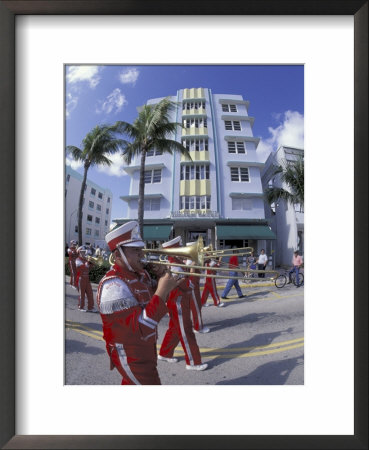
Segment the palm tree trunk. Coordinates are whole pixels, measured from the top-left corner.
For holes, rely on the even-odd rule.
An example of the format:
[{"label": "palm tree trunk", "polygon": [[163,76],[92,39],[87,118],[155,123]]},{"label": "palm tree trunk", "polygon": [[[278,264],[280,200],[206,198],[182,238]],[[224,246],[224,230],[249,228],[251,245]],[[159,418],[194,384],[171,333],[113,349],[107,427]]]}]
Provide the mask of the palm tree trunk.
[{"label": "palm tree trunk", "polygon": [[82,238],[82,212],[84,195],[86,184],[88,168],[89,168],[89,164],[85,163],[84,166],[84,174],[81,186],[78,209],[78,235],[79,245],[83,245]]},{"label": "palm tree trunk", "polygon": [[138,221],[140,233],[143,239],[144,236],[143,233],[144,206],[144,194],[145,188],[144,177],[145,167],[146,153],[146,149],[142,149],[141,155],[140,172],[139,188],[138,209]]}]

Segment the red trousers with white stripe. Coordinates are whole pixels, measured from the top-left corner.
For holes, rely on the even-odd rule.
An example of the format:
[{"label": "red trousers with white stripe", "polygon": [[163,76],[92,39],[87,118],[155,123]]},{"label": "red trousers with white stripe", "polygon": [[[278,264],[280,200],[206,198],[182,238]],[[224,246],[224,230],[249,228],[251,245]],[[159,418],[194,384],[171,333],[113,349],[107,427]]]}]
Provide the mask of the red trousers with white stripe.
[{"label": "red trousers with white stripe", "polygon": [[208,298],[209,294],[211,294],[215,306],[219,305],[220,301],[217,291],[216,283],[214,278],[206,277],[203,292],[201,298],[201,303],[203,306],[206,302]]},{"label": "red trousers with white stripe", "polygon": [[89,278],[89,272],[88,268],[83,267],[78,277],[79,294],[78,307],[83,310],[85,306],[85,296],[87,296],[87,302],[89,310],[93,309],[94,305],[93,290]]},{"label": "red trousers with white stripe", "polygon": [[122,385],[160,385],[161,383],[157,369],[156,339],[151,339],[152,345],[148,344],[143,346],[141,343],[139,346],[117,343],[110,346],[110,355],[112,363],[122,376]]},{"label": "red trousers with white stripe", "polygon": [[169,326],[162,343],[159,354],[164,357],[172,358],[176,347],[181,342],[185,355],[186,365],[197,365],[201,364],[201,356],[192,327],[190,302],[191,292],[184,292],[177,289],[174,291],[176,295],[171,295],[167,303],[170,317]]}]

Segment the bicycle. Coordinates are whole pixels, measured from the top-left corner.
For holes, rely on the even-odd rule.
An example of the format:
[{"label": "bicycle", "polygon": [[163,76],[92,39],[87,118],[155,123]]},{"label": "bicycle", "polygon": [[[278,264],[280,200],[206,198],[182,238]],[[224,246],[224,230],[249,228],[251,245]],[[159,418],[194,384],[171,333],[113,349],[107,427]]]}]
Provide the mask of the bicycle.
[{"label": "bicycle", "polygon": [[290,270],[285,270],[285,274],[280,274],[275,280],[275,286],[278,288],[282,288],[286,285],[287,281],[288,278],[291,277],[291,281],[295,286],[302,286],[304,283],[304,276],[303,272],[299,272],[299,284],[297,285],[296,278],[296,274],[294,271],[290,276],[289,271]]}]

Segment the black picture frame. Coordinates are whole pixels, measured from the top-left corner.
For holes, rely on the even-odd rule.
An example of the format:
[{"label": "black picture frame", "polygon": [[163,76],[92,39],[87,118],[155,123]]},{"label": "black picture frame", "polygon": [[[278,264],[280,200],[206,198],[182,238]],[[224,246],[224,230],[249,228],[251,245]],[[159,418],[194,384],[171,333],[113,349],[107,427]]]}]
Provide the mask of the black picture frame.
[{"label": "black picture frame", "polygon": [[[1,152],[0,185],[5,205],[0,221],[1,250],[4,257],[0,259],[1,291],[0,340],[0,445],[7,449],[44,448],[93,449],[97,448],[174,449],[221,449],[293,449],[368,449],[368,129],[368,0],[231,0],[227,2],[190,0],[175,3],[171,0],[57,0],[0,1],[0,146]],[[217,15],[352,15],[354,19],[355,66],[354,71],[354,115],[355,120],[354,139],[354,195],[354,241],[355,255],[348,255],[350,261],[360,261],[355,266],[354,285],[354,332],[355,336],[354,391],[355,410],[354,421],[354,436],[304,436],[298,435],[278,436],[223,435],[179,436],[73,436],[15,436],[15,302],[16,284],[15,265],[16,195],[15,170],[15,16],[22,14],[72,14],[101,15],[108,14],[169,15],[196,14]]]}]

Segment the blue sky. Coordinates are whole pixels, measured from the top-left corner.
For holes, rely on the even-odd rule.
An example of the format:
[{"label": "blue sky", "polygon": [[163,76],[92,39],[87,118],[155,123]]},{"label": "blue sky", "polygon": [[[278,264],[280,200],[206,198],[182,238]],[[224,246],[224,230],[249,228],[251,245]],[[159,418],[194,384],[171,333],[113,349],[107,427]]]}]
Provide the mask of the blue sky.
[{"label": "blue sky", "polygon": [[[137,116],[137,107],[145,104],[148,99],[176,95],[178,89],[198,87],[210,88],[214,94],[241,94],[245,100],[250,101],[249,115],[255,118],[253,134],[261,139],[257,150],[262,160],[266,158],[271,151],[277,150],[280,145],[304,148],[304,68],[300,65],[174,65],[144,65],[140,66],[104,65],[99,66],[85,65],[66,66],[66,144],[81,147],[84,136],[97,124],[111,124],[119,120],[133,122]],[[112,219],[125,217],[128,205],[118,197],[129,193],[129,177],[123,169],[123,160],[118,154],[111,158],[114,163],[110,168],[95,167],[89,169],[88,178],[102,187],[110,189],[113,194]],[[82,174],[82,168],[66,155],[66,163]]]}]

